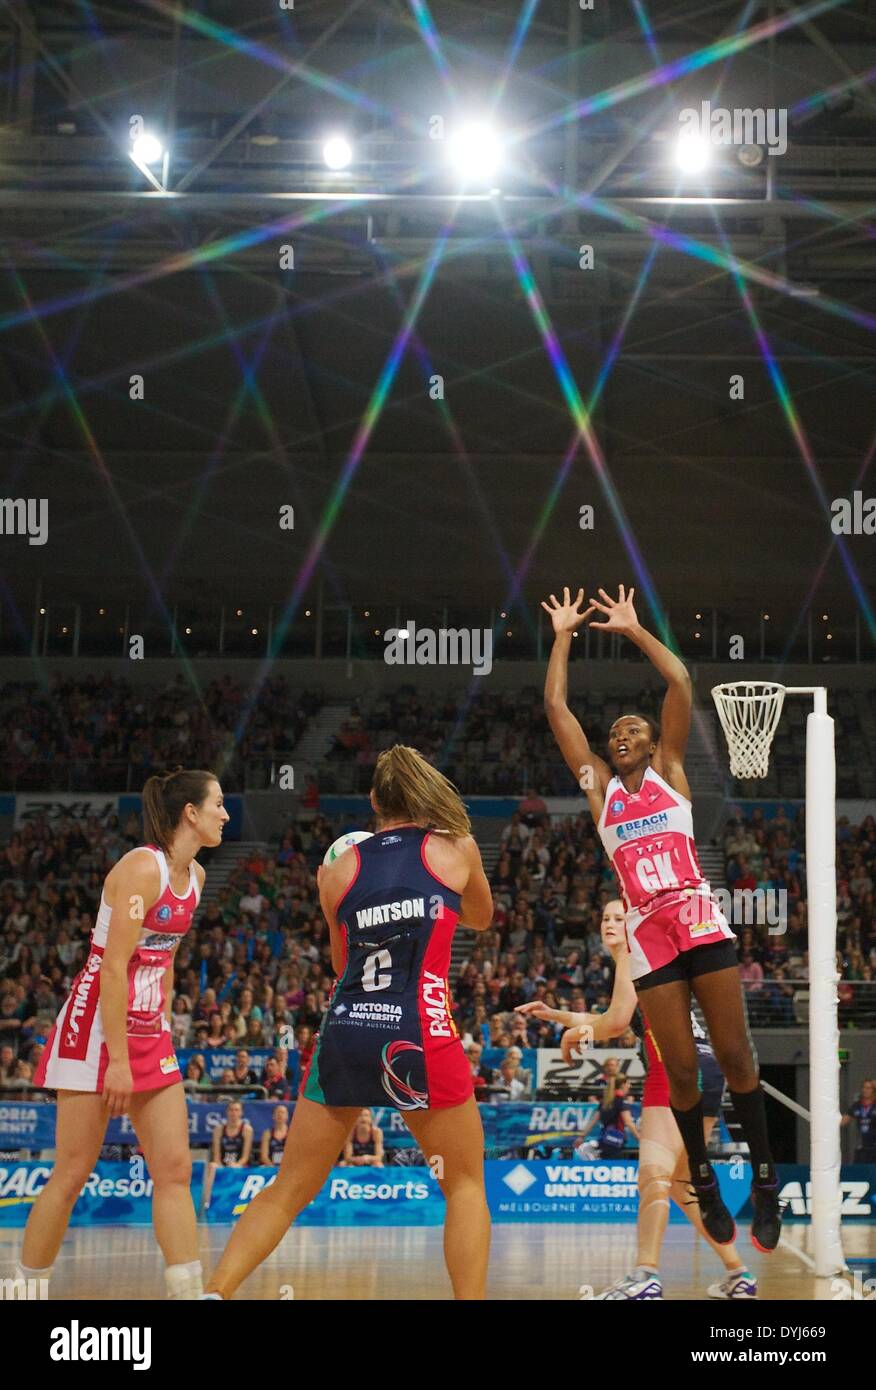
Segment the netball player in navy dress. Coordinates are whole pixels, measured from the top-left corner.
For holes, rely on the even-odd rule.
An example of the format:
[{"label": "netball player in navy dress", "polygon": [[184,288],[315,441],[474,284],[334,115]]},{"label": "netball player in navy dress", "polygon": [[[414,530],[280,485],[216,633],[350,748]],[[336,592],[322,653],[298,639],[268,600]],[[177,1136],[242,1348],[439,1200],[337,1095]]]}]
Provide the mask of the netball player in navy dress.
[{"label": "netball player in navy dress", "polygon": [[492,898],[465,809],[454,787],[413,749],[397,745],[378,757],[370,799],[379,826],[374,836],[352,847],[319,873],[320,901],[330,928],[333,966],[338,978],[295,1109],[277,1181],[257,1195],[240,1220],[207,1287],[215,1295],[228,1298],[248,1274],[274,1250],[299,1212],[318,1194],[364,1107],[391,1105],[401,1111],[424,1155],[441,1155],[437,1178],[446,1199],[444,1254],[456,1299],[484,1298],[490,1231],[483,1172],[484,1137],[468,1063],[451,1013],[448,984],[451,942],[457,923],[483,931],[492,923]]}]

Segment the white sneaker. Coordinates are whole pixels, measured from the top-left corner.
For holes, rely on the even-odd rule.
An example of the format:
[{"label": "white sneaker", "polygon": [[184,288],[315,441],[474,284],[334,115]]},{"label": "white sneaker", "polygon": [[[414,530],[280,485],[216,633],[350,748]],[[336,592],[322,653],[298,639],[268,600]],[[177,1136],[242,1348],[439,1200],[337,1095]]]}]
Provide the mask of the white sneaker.
[{"label": "white sneaker", "polygon": [[708,1296],[714,1299],[737,1300],[749,1300],[757,1298],[757,1279],[747,1270],[741,1270],[728,1276],[722,1281],[712,1285],[708,1289]]},{"label": "white sneaker", "polygon": [[663,1299],[662,1284],[659,1277],[645,1271],[638,1269],[632,1273],[624,1276],[610,1285],[598,1295],[594,1301],[639,1301]]}]

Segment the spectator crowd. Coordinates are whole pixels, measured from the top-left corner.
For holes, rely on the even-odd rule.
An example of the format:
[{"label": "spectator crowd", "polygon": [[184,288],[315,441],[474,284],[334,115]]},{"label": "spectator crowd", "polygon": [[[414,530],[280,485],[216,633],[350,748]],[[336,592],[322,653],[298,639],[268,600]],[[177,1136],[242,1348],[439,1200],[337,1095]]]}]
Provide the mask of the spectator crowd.
[{"label": "spectator crowd", "polygon": [[[211,1081],[210,1052],[223,1048],[237,1059],[221,1074],[222,1085],[260,1084],[277,1103],[295,1099],[290,1051],[306,1066],[334,984],[328,931],[318,905],[315,871],[340,828],[318,812],[303,810],[272,847],[242,856],[224,887],[208,897],[176,955],[172,1026],[175,1045],[196,1051],[184,1078],[195,1093]],[[496,909],[490,930],[471,938],[453,985],[454,1015],[470,1061],[478,1095],[485,1100],[533,1099],[535,1080],[524,1064],[523,1049],[557,1046],[560,1027],[514,1011],[533,999],[576,1011],[604,1011],[611,989],[610,961],[598,934],[602,906],[617,894],[614,877],[589,813],[551,819],[540,796],[531,793],[501,833],[496,862],[489,875]],[[104,877],[116,861],[143,837],[138,816],[52,820],[41,813],[14,830],[0,850],[0,1085],[27,1086],[55,1016],[86,956]],[[783,930],[775,931],[765,917],[734,926],[740,938],[741,969],[752,1023],[783,1027],[804,1020],[808,973],[805,844],[802,810],[792,818],[780,806],[772,816],[759,809],[733,815],[722,836],[730,892],[781,894]],[[876,1008],[876,823],[870,815],[858,826],[841,817],[837,829],[841,1023],[873,1025]],[[113,682],[62,682],[55,692],[70,717],[62,736],[67,753],[81,736],[90,751],[118,751]],[[200,716],[189,705],[186,720],[177,724],[182,692],[174,688],[147,710],[133,706],[123,725],[136,748],[138,727],[161,727],[163,754],[204,762],[210,749],[197,743]],[[368,757],[384,742],[379,719],[394,737],[419,739],[434,756],[441,729],[431,727],[415,695],[398,704],[388,697],[371,707]],[[37,714],[20,756],[47,758],[59,747],[57,722]],[[231,687],[224,680],[209,687],[206,698],[222,703]],[[257,719],[249,724],[250,737],[272,737],[272,726]],[[502,1049],[501,1065],[484,1065],[485,1049]],[[251,1053],[272,1052],[266,1067],[254,1066]],[[485,715],[483,743],[494,739]],[[7,687],[6,715],[16,707]],[[632,1047],[632,1034],[613,1041]],[[228,725],[241,716],[239,699]],[[288,707],[301,710],[301,696]]]},{"label": "spectator crowd", "polygon": [[[805,810],[800,806],[793,820],[780,805],[772,816],[755,807],[747,817],[738,812],[727,822],[723,838],[726,884],[743,912],[746,895],[752,895],[754,921],[735,925],[739,941],[741,971],[751,1022],[784,1025],[808,1021],[809,956],[805,866]],[[847,816],[840,816],[837,827],[837,970],[839,977],[839,1014],[841,1026],[876,1027],[876,819],[871,814],[854,827]]]},{"label": "spectator crowd", "polygon": [[10,790],[56,790],[111,791],[138,790],[150,773],[180,764],[215,769],[228,792],[243,787],[245,765],[262,759],[268,770],[274,752],[287,753],[296,745],[309,719],[321,707],[321,696],[292,688],[284,676],[272,676],[251,697],[244,684],[223,675],[199,691],[180,676],[162,687],[141,685],[110,676],[66,677],[55,671],[44,689],[25,682],[7,682],[0,690],[0,716],[5,734],[5,751],[0,757],[0,786]]}]

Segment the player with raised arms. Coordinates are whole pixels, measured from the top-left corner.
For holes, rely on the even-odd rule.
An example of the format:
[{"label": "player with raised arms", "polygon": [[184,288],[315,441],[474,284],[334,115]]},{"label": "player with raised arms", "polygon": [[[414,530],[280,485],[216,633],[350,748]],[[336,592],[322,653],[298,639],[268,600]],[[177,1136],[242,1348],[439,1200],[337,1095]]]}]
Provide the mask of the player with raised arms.
[{"label": "player with raised arms", "polygon": [[[732,1244],[719,1245],[705,1230],[697,1201],[691,1200],[689,1167],[682,1139],[670,1107],[669,1085],[662,1059],[631,979],[623,903],[615,899],[604,904],[600,934],[613,959],[614,977],[609,1009],[602,1015],[556,1010],[538,1000],[519,1006],[516,1011],[565,1026],[561,1044],[564,1059],[572,1066],[576,1051],[618,1037],[630,1024],[641,1043],[645,1074],[639,1132],[637,1243],[636,1267],[604,1290],[597,1299],[612,1301],[650,1301],[664,1298],[658,1267],[672,1199],[716,1253],[725,1268],[725,1278],[709,1287],[709,1297],[737,1301],[757,1298],[757,1283]],[[725,1082],[705,1034],[693,1014],[691,1019],[702,1084],[704,1115],[703,1125],[706,1144],[719,1115]]]},{"label": "player with raised arms", "polygon": [[189,928],[203,888],[205,871],[193,858],[201,848],[220,845],[227,815],[219,782],[211,771],[181,770],[146,780],[142,801],[146,845],[128,851],[107,874],[86,961],[55,1021],[34,1078],[34,1085],[57,1089],[56,1162],[29,1215],[17,1278],[49,1278],[77,1197],[99,1158],[108,1118],[128,1114],[145,1158],[153,1188],[152,1212],[156,1238],[165,1258],[168,1297],[195,1300],[203,1292],[196,1217],[190,1190],[191,1168],[187,1106],[171,1030],[174,957],[180,941]]},{"label": "player with raised arms", "polygon": [[[708,1234],[721,1245],[735,1238],[735,1223],[724,1203],[705,1147],[698,1063],[690,1015],[691,991],[699,1003],[751,1155],[752,1242],[764,1253],[777,1247],[781,1228],[777,1177],[768,1140],[764,1097],[745,1017],[734,935],[700,870],[695,848],[690,790],[683,764],[692,712],[692,683],[681,660],[639,624],[633,603],[634,591],[621,587],[616,601],[603,588],[583,612],[584,590],[541,605],[550,614],[555,636],[545,684],[545,710],[564,759],[583,789],[621,890],[633,980],[669,1078],[671,1107],[688,1155],[692,1184]],[[596,611],[607,619],[589,626],[625,637],[643,652],[667,684],[659,727],[652,719],[631,713],[615,720],[608,733],[609,764],[595,752],[567,702],[568,661],[573,633]]]},{"label": "player with raised arms", "polygon": [[425,1156],[435,1156],[435,1174],[446,1199],[444,1253],[456,1299],[481,1299],[485,1296],[490,1227],[484,1184],[484,1137],[469,1065],[451,1012],[448,982],[452,936],[458,922],[480,931],[491,927],[492,898],[467,813],[456,789],[413,748],[397,745],[378,756],[370,796],[378,829],[322,867],[318,875],[320,902],[330,929],[333,968],[338,977],[296,1105],[277,1179],[258,1194],[241,1217],[208,1284],[208,1297],[229,1298],[249,1273],[275,1249],[298,1214],[318,1193],[365,1108],[390,1105],[400,1110]]}]

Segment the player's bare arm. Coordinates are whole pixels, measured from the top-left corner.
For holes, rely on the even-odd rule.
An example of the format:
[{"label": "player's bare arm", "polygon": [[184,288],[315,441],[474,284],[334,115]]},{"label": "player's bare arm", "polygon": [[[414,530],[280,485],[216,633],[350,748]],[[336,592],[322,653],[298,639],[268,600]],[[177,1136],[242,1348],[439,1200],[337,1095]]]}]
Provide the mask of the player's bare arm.
[{"label": "player's bare arm", "polygon": [[564,587],[562,603],[552,592],[549,603],[544,601],[541,606],[550,615],[555,637],[546,675],[544,705],[549,724],[565,761],[576,780],[586,793],[592,814],[597,820],[601,812],[606,788],[611,778],[611,772],[604,760],[595,753],[580,723],[570,709],[568,703],[568,663],[573,634],[587,620],[594,609],[590,607],[581,612],[585,592],[581,588],[573,602],[568,587]]}]

